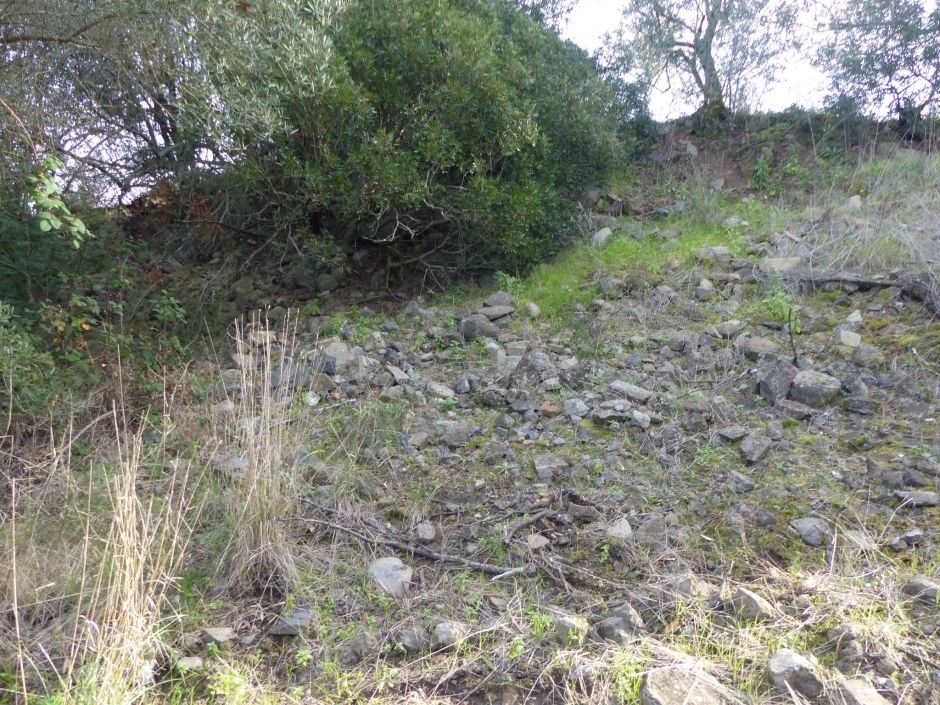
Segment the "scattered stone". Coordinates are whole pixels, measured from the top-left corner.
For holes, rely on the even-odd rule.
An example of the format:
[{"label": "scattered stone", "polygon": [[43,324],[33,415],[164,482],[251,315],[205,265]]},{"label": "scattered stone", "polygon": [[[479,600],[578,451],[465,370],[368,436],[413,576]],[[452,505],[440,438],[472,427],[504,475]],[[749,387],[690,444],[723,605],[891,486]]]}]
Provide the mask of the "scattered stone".
[{"label": "scattered stone", "polygon": [[577,504],[573,502],[569,502],[566,508],[567,513],[573,518],[581,521],[592,522],[604,519],[602,514],[595,508],[589,505],[585,505]]},{"label": "scattered stone", "polygon": [[751,434],[740,444],[740,452],[750,463],[757,463],[764,457],[771,447],[772,443],[771,438],[757,434]]},{"label": "scattered stone", "polygon": [[368,630],[363,630],[350,639],[349,641],[339,647],[337,654],[338,661],[343,665],[350,666],[359,662],[374,649],[378,646],[379,641],[375,634]]},{"label": "scattered stone", "polygon": [[415,535],[418,541],[425,544],[433,542],[436,538],[436,529],[430,522],[425,521],[418,524],[415,529]]},{"label": "scattered stone", "polygon": [[649,670],[644,677],[640,693],[640,705],[738,705],[741,701],[704,672],[682,667],[666,667]]},{"label": "scattered stone", "polygon": [[646,404],[654,394],[652,392],[632,384],[619,380],[611,383],[609,389],[638,404]]},{"label": "scattered stone", "polygon": [[175,664],[177,669],[182,673],[191,672],[197,672],[203,670],[204,666],[204,660],[198,656],[186,656],[178,659]]},{"label": "scattered stone", "polygon": [[454,390],[447,386],[437,383],[430,383],[427,387],[427,392],[429,396],[441,399],[452,399],[456,397]]},{"label": "scattered stone", "polygon": [[940,496],[937,492],[919,491],[897,491],[896,495],[902,502],[904,506],[915,507],[936,507],[940,506]]},{"label": "scattered stone", "polygon": [[561,616],[556,621],[556,638],[563,646],[570,647],[581,647],[583,644],[589,630],[589,624],[585,618],[577,616]]},{"label": "scattered stone", "polygon": [[562,413],[562,409],[548,401],[544,401],[541,406],[541,410],[542,414],[548,418],[553,418],[560,415]]},{"label": "scattered stone", "polygon": [[645,633],[647,630],[644,620],[637,610],[630,603],[625,603],[610,611],[613,616],[624,621],[628,630],[632,634],[638,634]]},{"label": "scattered stone", "polygon": [[408,626],[398,636],[398,642],[407,653],[413,653],[422,651],[428,646],[428,640],[426,639],[422,630],[415,626]]},{"label": "scattered stone", "polygon": [[565,415],[571,417],[576,416],[582,418],[586,417],[590,412],[590,408],[580,399],[575,398],[567,400],[563,403],[563,410]]},{"label": "scattered stone", "polygon": [[536,396],[529,391],[513,389],[506,393],[505,401],[513,411],[522,412],[540,410],[541,404]]},{"label": "scattered stone", "polygon": [[487,307],[508,306],[513,306],[514,302],[513,297],[510,293],[502,291],[498,291],[488,297],[484,302]]},{"label": "scattered stone", "polygon": [[460,322],[459,329],[465,340],[472,340],[483,337],[494,338],[498,336],[499,330],[495,324],[493,324],[487,316],[480,314],[474,314],[464,319]]},{"label": "scattered stone", "polygon": [[785,272],[793,271],[801,265],[802,261],[802,257],[775,257],[773,258],[766,258],[760,262],[759,267],[763,273]]},{"label": "scattered stone", "polygon": [[791,399],[809,406],[818,408],[829,402],[837,395],[841,388],[841,381],[834,377],[812,370],[803,370],[794,377],[789,393]]},{"label": "scattered stone", "polygon": [[739,338],[739,346],[744,355],[750,359],[755,361],[759,360],[762,356],[767,356],[776,355],[780,348],[780,345],[771,340],[759,337],[748,337],[743,339]]},{"label": "scattered stone", "polygon": [[734,426],[728,426],[723,428],[718,431],[718,435],[723,439],[730,442],[735,442],[744,438],[748,433],[746,427],[736,425]]},{"label": "scattered stone", "polygon": [[890,705],[889,701],[879,694],[867,680],[860,678],[844,679],[839,681],[832,699],[834,705]]},{"label": "scattered stone", "polygon": [[918,601],[930,604],[936,605],[940,604],[940,580],[939,580],[922,575],[918,575],[911,578],[902,588],[902,592]]},{"label": "scattered stone", "polygon": [[801,403],[790,400],[784,399],[777,402],[774,406],[774,410],[782,416],[797,420],[806,420],[812,417],[814,412],[812,408]]},{"label": "scattered stone", "polygon": [[727,487],[733,492],[738,493],[747,493],[753,491],[756,485],[754,480],[740,472],[736,471],[731,471],[726,482]]},{"label": "scattered stone", "polygon": [[654,544],[663,541],[666,537],[667,530],[665,521],[662,516],[656,514],[652,514],[642,523],[637,528],[634,532],[634,538],[636,542],[643,544]]},{"label": "scattered stone", "polygon": [[273,636],[300,636],[309,625],[312,618],[312,611],[304,607],[296,607],[287,615],[280,615],[275,622],[267,634]]},{"label": "scattered stone", "polygon": [[861,343],[861,335],[855,332],[839,329],[836,334],[837,343],[853,349],[857,348]]},{"label": "scattered stone", "polygon": [[398,557],[384,557],[373,562],[369,569],[369,574],[379,587],[394,597],[399,598],[403,597],[408,591],[413,573],[411,568],[403,564]]},{"label": "scattered stone", "polygon": [[539,478],[547,482],[552,482],[568,469],[569,465],[566,459],[554,454],[547,453],[536,455],[533,461],[535,470]]},{"label": "scattered stone", "polygon": [[622,645],[627,645],[632,639],[634,635],[626,620],[620,617],[615,616],[606,619],[599,623],[597,627],[597,631],[599,636],[604,639]]},{"label": "scattered stone", "polygon": [[541,312],[540,308],[536,304],[532,302],[528,302],[525,307],[526,315],[530,318],[537,318],[540,316]]},{"label": "scattered stone", "polygon": [[485,316],[491,321],[495,321],[511,314],[515,311],[515,308],[511,306],[488,306],[478,310],[478,313]]},{"label": "scattered stone", "polygon": [[609,538],[621,541],[629,539],[633,534],[633,530],[628,519],[624,517],[606,528],[606,536]]},{"label": "scattered stone", "polygon": [[593,234],[592,243],[595,247],[601,247],[606,244],[612,233],[611,228],[605,227]]},{"label": "scattered stone", "polygon": [[213,644],[220,648],[228,648],[234,644],[238,638],[236,633],[233,629],[225,627],[207,627],[202,630],[201,634],[201,638],[204,643]]},{"label": "scattered stone", "polygon": [[608,298],[616,298],[623,292],[624,286],[624,282],[618,279],[604,276],[598,279],[598,287],[601,294]]},{"label": "scattered stone", "polygon": [[742,619],[750,621],[760,621],[773,619],[777,616],[777,612],[770,602],[756,594],[742,587],[738,587],[735,591],[732,597],[731,604],[734,610]]},{"label": "scattered stone", "polygon": [[790,689],[811,699],[816,698],[823,690],[823,683],[816,667],[807,659],[793,650],[784,648],[776,652],[769,661],[769,672],[776,687],[783,693],[788,695]]},{"label": "scattered stone", "polygon": [[449,648],[458,644],[464,640],[468,633],[468,628],[459,622],[439,622],[433,629],[430,643],[432,649],[436,650]]},{"label": "scattered stone", "polygon": [[807,544],[814,547],[819,547],[825,542],[831,534],[831,529],[828,523],[822,519],[811,517],[806,517],[790,521],[790,526],[800,537]]}]

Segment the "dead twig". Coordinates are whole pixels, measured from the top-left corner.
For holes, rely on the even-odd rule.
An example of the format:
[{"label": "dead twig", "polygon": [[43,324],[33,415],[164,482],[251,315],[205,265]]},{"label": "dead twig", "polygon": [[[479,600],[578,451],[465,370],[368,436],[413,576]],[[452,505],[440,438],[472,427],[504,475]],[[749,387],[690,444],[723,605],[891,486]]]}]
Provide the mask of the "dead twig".
[{"label": "dead twig", "polygon": [[368,543],[375,543],[420,557],[442,563],[450,563],[460,565],[492,575],[501,575],[509,572],[510,568],[482,563],[454,556],[439,553],[426,549],[412,546],[397,540],[381,536],[369,536],[339,524],[311,518],[294,518],[290,521],[297,521],[319,525],[345,533]]},{"label": "dead twig", "polygon": [[551,510],[544,510],[526,519],[521,520],[515,523],[506,530],[506,533],[503,539],[503,544],[508,545],[516,532],[549,516],[553,513]]}]

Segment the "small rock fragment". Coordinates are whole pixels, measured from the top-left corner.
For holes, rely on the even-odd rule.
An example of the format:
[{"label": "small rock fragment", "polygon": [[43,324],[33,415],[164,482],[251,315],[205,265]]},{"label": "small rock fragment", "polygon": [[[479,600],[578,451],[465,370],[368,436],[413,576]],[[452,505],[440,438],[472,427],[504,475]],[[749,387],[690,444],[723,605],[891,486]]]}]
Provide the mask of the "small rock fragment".
[{"label": "small rock fragment", "polygon": [[823,691],[823,683],[815,666],[807,659],[791,649],[780,649],[771,658],[769,662],[769,669],[772,680],[778,689],[785,694],[789,693],[789,688],[809,698],[815,698]]}]

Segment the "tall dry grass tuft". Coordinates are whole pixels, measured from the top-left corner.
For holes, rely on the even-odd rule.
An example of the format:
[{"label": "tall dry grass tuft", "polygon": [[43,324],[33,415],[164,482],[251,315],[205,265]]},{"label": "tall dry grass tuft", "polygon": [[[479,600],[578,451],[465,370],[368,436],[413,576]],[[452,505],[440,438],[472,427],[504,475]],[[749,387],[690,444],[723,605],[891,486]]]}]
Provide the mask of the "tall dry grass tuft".
[{"label": "tall dry grass tuft", "polygon": [[52,459],[49,466],[68,477],[59,483],[69,489],[54,495],[45,507],[20,490],[14,491],[10,524],[0,528],[0,554],[11,568],[0,580],[0,609],[10,615],[14,629],[12,654],[17,672],[16,699],[25,703],[39,696],[55,695],[57,702],[122,704],[138,700],[153,683],[155,670],[164,655],[160,633],[177,619],[168,599],[188,543],[187,517],[192,509],[188,466],[179,466],[163,480],[160,493],[140,494],[141,462],[144,455],[142,433],[132,434],[123,415],[116,406],[111,413],[112,439],[86,467],[84,488],[75,484],[73,475],[79,472],[70,457]]},{"label": "tall dry grass tuft", "polygon": [[240,373],[241,402],[226,419],[230,428],[218,429],[223,436],[233,428],[236,435],[234,441],[243,463],[232,475],[232,485],[228,494],[228,515],[232,522],[230,539],[222,564],[228,572],[218,588],[227,590],[266,589],[286,589],[297,583],[298,571],[285,519],[296,515],[298,504],[298,484],[291,429],[292,420],[286,416],[291,402],[286,390],[292,386],[286,381],[293,375],[304,374],[299,364],[291,355],[295,341],[293,334],[286,334],[283,349],[278,343],[277,334],[265,325],[256,324],[247,330],[236,326],[236,341]]}]

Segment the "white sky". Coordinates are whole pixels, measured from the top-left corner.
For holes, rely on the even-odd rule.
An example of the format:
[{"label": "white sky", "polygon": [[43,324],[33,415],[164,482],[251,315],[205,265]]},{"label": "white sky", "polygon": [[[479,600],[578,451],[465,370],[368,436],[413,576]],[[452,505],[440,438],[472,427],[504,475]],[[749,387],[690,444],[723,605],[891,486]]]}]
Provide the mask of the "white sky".
[{"label": "white sky", "polygon": [[[828,92],[828,81],[821,72],[799,57],[794,56],[785,69],[778,76],[776,81],[762,97],[760,104],[752,107],[763,110],[783,110],[795,104],[805,107],[821,107],[823,98]],[[601,46],[604,34],[617,28],[620,20],[620,10],[624,0],[581,0],[571,14],[567,25],[561,28],[561,35],[592,53]],[[650,108],[654,118],[658,120],[666,120],[690,114],[697,106],[687,104],[676,96],[654,87],[650,99]]]}]

